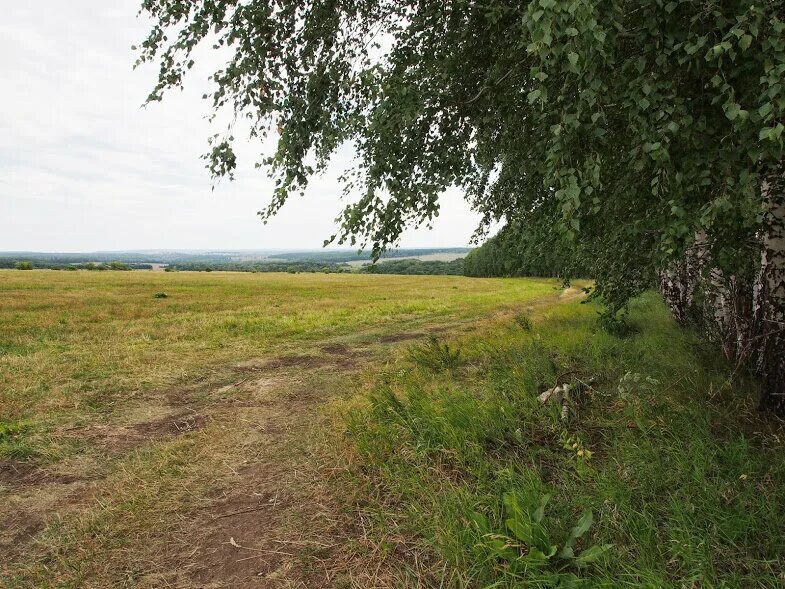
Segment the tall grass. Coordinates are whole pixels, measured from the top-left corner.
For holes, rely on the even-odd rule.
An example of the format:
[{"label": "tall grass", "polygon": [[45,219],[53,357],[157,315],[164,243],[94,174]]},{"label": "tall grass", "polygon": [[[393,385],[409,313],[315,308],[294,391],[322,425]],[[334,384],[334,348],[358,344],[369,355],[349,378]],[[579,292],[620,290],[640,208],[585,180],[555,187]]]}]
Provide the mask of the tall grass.
[{"label": "tall grass", "polygon": [[[596,306],[573,304],[551,309],[524,331],[511,319],[508,327],[449,343],[463,365],[443,371],[443,349],[418,347],[411,360],[394,366],[379,379],[367,401],[349,417],[349,436],[360,457],[366,495],[375,499],[380,536],[399,529],[416,547],[418,563],[431,563],[429,576],[420,575],[413,585],[461,587],[785,587],[785,455],[781,452],[782,426],[761,420],[754,410],[755,385],[744,378],[730,381],[730,370],[712,350],[704,349],[690,333],[677,329],[656,297],[647,296],[633,304],[630,320],[635,329],[624,339],[597,329]],[[559,403],[541,403],[537,397],[541,391],[562,383],[571,384],[567,413]]]}]

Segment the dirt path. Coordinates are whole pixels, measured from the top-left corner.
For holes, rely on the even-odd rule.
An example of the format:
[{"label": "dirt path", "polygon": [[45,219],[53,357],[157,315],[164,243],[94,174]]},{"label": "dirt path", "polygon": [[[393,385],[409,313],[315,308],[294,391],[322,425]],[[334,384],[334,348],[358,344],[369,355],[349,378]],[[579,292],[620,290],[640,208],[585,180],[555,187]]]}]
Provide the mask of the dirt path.
[{"label": "dirt path", "polygon": [[215,420],[229,427],[242,421],[247,436],[254,438],[254,451],[225,482],[212,492],[200,509],[186,517],[167,543],[166,553],[157,565],[161,572],[142,579],[141,586],[268,588],[311,587],[331,587],[345,571],[350,550],[346,546],[356,536],[351,526],[350,510],[339,504],[330,489],[328,465],[324,465],[318,426],[327,419],[322,409],[332,393],[336,376],[349,383],[358,369],[343,356],[325,373],[321,368],[299,366],[283,373],[278,369],[273,379],[260,369],[261,373],[238,384],[232,394],[246,400],[216,412]]},{"label": "dirt path", "polygon": [[[369,587],[367,580],[379,574],[378,566],[366,572],[357,559],[365,550],[352,497],[337,497],[332,481],[345,467],[324,462],[335,458],[325,453],[325,436],[336,434],[324,409],[330,400],[352,392],[367,363],[388,355],[390,347],[444,329],[437,326],[419,331],[380,336],[375,341],[354,346],[334,341],[319,344],[312,354],[287,355],[241,363],[230,370],[236,381],[223,387],[206,383],[153,395],[140,406],[128,409],[123,417],[114,422],[71,427],[60,434],[88,441],[94,449],[90,459],[66,460],[53,467],[35,467],[24,462],[6,461],[0,464],[0,484],[8,501],[0,507],[0,586],[54,586],[65,580],[76,586],[192,587],[219,588]],[[108,512],[117,520],[108,527],[122,527],[126,517],[102,506],[116,502],[125,510],[129,499],[122,496],[129,481],[140,487],[156,483],[133,473],[126,479],[115,472],[139,456],[158,451],[165,453],[178,444],[187,444],[191,462],[209,459],[217,468],[197,473],[203,480],[182,482],[194,497],[175,506],[161,505],[161,518],[169,521],[157,529],[137,526],[140,535],[119,551],[108,548],[109,541],[98,537],[99,546],[90,546],[83,536]],[[85,561],[81,576],[73,577],[69,561]],[[74,530],[70,538],[59,531],[61,521]],[[41,557],[55,562],[42,570]],[[76,538],[81,546],[68,546]],[[122,576],[134,577],[121,583]]]}]

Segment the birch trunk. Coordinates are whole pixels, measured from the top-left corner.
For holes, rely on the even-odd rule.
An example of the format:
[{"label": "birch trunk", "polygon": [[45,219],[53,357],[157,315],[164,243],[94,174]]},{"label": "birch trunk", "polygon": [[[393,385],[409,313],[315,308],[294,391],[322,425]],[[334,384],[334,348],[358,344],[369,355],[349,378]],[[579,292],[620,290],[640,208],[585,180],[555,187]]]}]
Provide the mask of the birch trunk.
[{"label": "birch trunk", "polygon": [[761,403],[762,407],[768,409],[776,408],[781,409],[785,406],[785,166],[781,166],[767,176],[762,185],[763,219],[761,235],[762,239],[761,265],[753,299],[753,314],[756,330],[757,371],[762,378],[763,392]]},{"label": "birch trunk", "polygon": [[707,328],[710,339],[719,342],[726,358],[737,363],[744,364],[748,361],[751,330],[753,328],[751,299],[753,290],[749,282],[735,275],[726,275],[717,267],[710,269],[708,284],[704,287],[706,303],[710,308],[706,310],[710,315]]},{"label": "birch trunk", "polygon": [[693,244],[686,250],[684,259],[667,270],[663,271],[660,276],[660,290],[671,310],[673,315],[677,322],[683,325],[688,323],[696,316],[695,301],[696,293],[699,287],[703,270],[707,257],[707,237],[704,231],[700,230],[695,233]]}]

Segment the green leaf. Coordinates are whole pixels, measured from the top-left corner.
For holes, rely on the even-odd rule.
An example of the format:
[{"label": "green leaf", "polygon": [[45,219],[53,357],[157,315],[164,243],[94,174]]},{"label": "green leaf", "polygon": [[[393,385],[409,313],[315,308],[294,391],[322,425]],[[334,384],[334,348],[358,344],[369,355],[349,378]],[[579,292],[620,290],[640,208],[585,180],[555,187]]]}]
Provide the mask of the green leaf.
[{"label": "green leaf", "polygon": [[562,573],[558,575],[558,589],[577,589],[584,586],[583,580],[578,577],[572,573]]},{"label": "green leaf", "polygon": [[559,554],[559,557],[565,559],[570,559],[574,558],[574,553],[573,546],[565,544]]},{"label": "green leaf", "polygon": [[585,534],[593,523],[593,514],[591,510],[587,510],[581,517],[576,525],[572,529],[570,535],[564,545],[560,553],[560,557],[569,559],[574,557],[573,547],[576,540]]},{"label": "green leaf", "polygon": [[578,59],[579,59],[578,55],[574,52],[570,52],[567,56],[569,62],[574,69],[577,65]]},{"label": "green leaf", "polygon": [[482,514],[478,512],[474,511],[469,514],[471,520],[481,532],[486,533],[491,530],[487,518]]},{"label": "green leaf", "polygon": [[540,500],[540,502],[537,508],[534,512],[532,518],[534,522],[540,523],[544,518],[544,512],[545,508],[551,497],[551,494],[545,494]]},{"label": "green leaf", "polygon": [[521,560],[525,562],[528,566],[533,567],[540,567],[544,565],[548,562],[549,558],[546,554],[536,548],[532,548]]},{"label": "green leaf", "polygon": [[782,123],[778,123],[775,127],[765,127],[760,130],[759,135],[759,139],[763,140],[764,139],[775,141],[779,139],[785,129]]},{"label": "green leaf", "polygon": [[528,93],[527,97],[529,104],[533,103],[540,97],[541,93],[541,89],[536,89]]},{"label": "green leaf", "polygon": [[748,34],[743,34],[738,42],[740,49],[745,50],[749,48],[753,40],[752,36]]},{"label": "green leaf", "polygon": [[588,530],[593,522],[593,515],[592,510],[587,510],[582,516],[579,520],[577,524],[571,531],[571,538],[576,539],[582,537]]},{"label": "green leaf", "polygon": [[740,104],[732,102],[725,105],[725,113],[727,118],[732,121],[737,118],[741,109]]},{"label": "green leaf", "polygon": [[595,561],[613,547],[613,544],[606,544],[604,545],[595,545],[583,551],[574,561],[578,567],[584,566]]}]

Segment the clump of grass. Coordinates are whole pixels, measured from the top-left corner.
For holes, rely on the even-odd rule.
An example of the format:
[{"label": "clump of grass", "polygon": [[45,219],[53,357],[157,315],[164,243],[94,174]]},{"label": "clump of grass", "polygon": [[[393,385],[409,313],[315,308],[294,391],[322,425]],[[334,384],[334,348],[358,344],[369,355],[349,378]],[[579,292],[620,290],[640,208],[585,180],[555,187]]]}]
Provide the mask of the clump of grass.
[{"label": "clump of grass", "polygon": [[24,421],[20,421],[6,422],[0,421],[0,457],[10,458],[18,460],[24,460],[32,457],[35,453],[33,446],[29,443],[28,438],[31,428],[30,422]]},{"label": "clump of grass", "polygon": [[531,318],[527,315],[523,313],[518,313],[515,317],[516,323],[525,331],[531,331],[533,324]]},{"label": "clump of grass", "polygon": [[442,343],[436,336],[431,336],[427,342],[423,344],[412,346],[409,350],[409,358],[416,364],[424,368],[435,371],[455,370],[461,367],[464,363],[460,349],[451,349],[448,343]]},{"label": "clump of grass", "polygon": [[153,298],[158,299],[163,299],[168,298],[168,297],[167,293],[163,292],[158,292],[153,295]]},{"label": "clump of grass", "polygon": [[[380,536],[408,535],[407,545],[420,547],[419,562],[437,563],[422,575],[460,581],[459,586],[500,588],[541,587],[691,586],[697,578],[703,587],[780,587],[785,561],[785,455],[778,449],[784,432],[780,425],[763,421],[754,412],[754,382],[730,380],[731,370],[718,354],[699,349],[692,334],[676,328],[660,300],[651,294],[631,304],[630,315],[638,329],[620,342],[617,335],[596,329],[596,305],[569,304],[550,309],[535,338],[516,330],[498,330],[461,341],[462,358],[478,369],[455,374],[400,369],[383,377],[365,409],[355,410],[349,421],[349,438],[358,453],[371,498],[383,490],[378,504]],[[577,415],[565,425],[556,406],[538,403],[537,393],[567,371],[595,377],[582,387]],[[590,549],[588,562],[559,558],[571,531],[590,509],[595,522],[572,546],[574,558]],[[540,498],[551,495],[547,520],[534,518]],[[510,494],[521,504],[521,516],[511,517]]]}]

